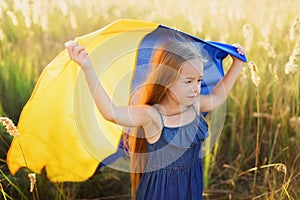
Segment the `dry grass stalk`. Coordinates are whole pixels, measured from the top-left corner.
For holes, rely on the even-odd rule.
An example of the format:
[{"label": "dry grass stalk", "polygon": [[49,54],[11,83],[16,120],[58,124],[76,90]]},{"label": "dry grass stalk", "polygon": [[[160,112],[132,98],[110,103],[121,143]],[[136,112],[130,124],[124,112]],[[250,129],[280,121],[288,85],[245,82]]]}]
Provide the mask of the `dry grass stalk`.
[{"label": "dry grass stalk", "polygon": [[289,40],[293,40],[296,39],[299,34],[300,30],[300,25],[299,21],[300,21],[299,17],[300,16],[296,17],[291,26],[289,31],[290,33],[289,38],[291,39]]},{"label": "dry grass stalk", "polygon": [[258,69],[256,65],[253,61],[250,61],[248,67],[249,65],[249,68],[251,73],[251,77],[252,81],[255,85],[257,87],[259,86],[261,78],[260,80],[260,77],[258,75]]},{"label": "dry grass stalk", "polygon": [[257,44],[261,46],[266,50],[267,50],[269,58],[275,59],[277,56],[276,52],[274,48],[270,43],[266,42],[260,42]]},{"label": "dry grass stalk", "polygon": [[251,24],[245,24],[243,27],[243,33],[245,40],[245,48],[248,52],[250,49],[251,45],[253,41],[253,30],[251,26],[249,25]]},{"label": "dry grass stalk", "polygon": [[292,129],[293,128],[297,134],[298,137],[300,137],[300,131],[299,133],[300,127],[300,116],[294,116],[289,118],[289,123]]},{"label": "dry grass stalk", "polygon": [[14,12],[10,11],[7,11],[6,14],[10,17],[12,22],[14,26],[18,26],[19,24],[17,17]]},{"label": "dry grass stalk", "polygon": [[296,73],[298,70],[297,59],[298,61],[298,56],[300,56],[300,47],[293,49],[292,55],[289,58],[289,60],[287,64],[286,62],[285,69],[285,74],[294,73]]},{"label": "dry grass stalk", "polygon": [[28,177],[30,181],[30,192],[33,192],[36,181],[36,174],[34,173],[30,173],[29,172]]}]

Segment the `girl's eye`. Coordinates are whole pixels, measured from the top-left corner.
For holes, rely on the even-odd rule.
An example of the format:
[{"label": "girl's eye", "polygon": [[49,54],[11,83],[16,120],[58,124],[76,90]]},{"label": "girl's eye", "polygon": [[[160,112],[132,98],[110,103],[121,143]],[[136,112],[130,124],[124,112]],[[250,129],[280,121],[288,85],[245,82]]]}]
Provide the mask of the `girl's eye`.
[{"label": "girl's eye", "polygon": [[199,84],[202,80],[203,79],[201,79],[196,80],[198,81]]}]

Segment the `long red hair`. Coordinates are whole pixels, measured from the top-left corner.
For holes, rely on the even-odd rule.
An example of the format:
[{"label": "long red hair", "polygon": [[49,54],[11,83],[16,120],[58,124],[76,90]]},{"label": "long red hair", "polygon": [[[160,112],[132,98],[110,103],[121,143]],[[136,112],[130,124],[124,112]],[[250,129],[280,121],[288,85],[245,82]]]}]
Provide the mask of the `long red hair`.
[{"label": "long red hair", "polygon": [[[197,49],[191,43],[183,42],[169,42],[155,49],[150,62],[152,68],[144,84],[135,92],[133,105],[152,105],[159,104],[169,92],[169,87],[177,80],[180,68],[183,62],[198,58],[201,62],[202,58]],[[131,129],[124,142],[129,152],[130,157],[131,177],[131,190],[132,198],[135,199],[137,189],[140,182],[147,159],[146,140],[142,126],[134,129]]]}]

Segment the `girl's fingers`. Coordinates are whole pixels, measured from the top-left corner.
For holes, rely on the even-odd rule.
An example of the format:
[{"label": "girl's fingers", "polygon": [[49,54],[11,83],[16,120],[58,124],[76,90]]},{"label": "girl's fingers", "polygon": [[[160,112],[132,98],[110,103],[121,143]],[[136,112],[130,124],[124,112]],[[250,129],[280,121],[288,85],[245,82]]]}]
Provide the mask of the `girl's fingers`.
[{"label": "girl's fingers", "polygon": [[75,41],[72,40],[70,41],[65,42],[65,47],[68,48],[72,48],[70,47],[75,46],[79,44]]},{"label": "girl's fingers", "polygon": [[78,55],[79,55],[86,50],[85,49],[85,48],[81,46],[77,45],[79,46],[72,47],[74,48],[72,50],[75,56]]},{"label": "girl's fingers", "polygon": [[65,43],[65,47],[67,48],[69,56],[73,61],[74,59],[74,47],[78,45],[75,41],[69,41]]},{"label": "girl's fingers", "polygon": [[245,55],[245,51],[243,47],[241,45],[237,44],[233,44],[234,47],[236,47],[238,53],[242,55]]},{"label": "girl's fingers", "polygon": [[88,55],[88,54],[84,47],[79,45],[77,42],[73,41],[69,41],[65,43],[65,47],[67,48],[69,55],[70,58],[76,62],[80,64],[81,64]]}]

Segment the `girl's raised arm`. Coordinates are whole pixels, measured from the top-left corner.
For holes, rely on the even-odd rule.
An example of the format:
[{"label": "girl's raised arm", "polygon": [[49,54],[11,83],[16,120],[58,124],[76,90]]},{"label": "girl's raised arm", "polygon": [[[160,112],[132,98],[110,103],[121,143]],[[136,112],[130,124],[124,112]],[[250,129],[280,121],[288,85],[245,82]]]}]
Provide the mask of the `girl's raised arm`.
[{"label": "girl's raised arm", "polygon": [[99,111],[105,119],[114,123],[124,126],[132,127],[141,126],[145,126],[151,123],[151,117],[150,106],[122,106],[124,107],[115,106],[100,83],[96,74],[94,71],[92,63],[87,52],[83,46],[78,45],[78,43],[74,41],[70,41],[65,43],[65,45],[68,51],[70,58],[78,64],[79,64],[84,72],[90,91],[94,100]]},{"label": "girl's raised arm", "polygon": [[[243,67],[244,63],[243,61],[233,56],[231,56],[233,60],[233,62],[230,68],[226,74],[219,82],[214,89],[210,95],[201,95],[200,100],[201,101],[200,106],[200,111],[203,112],[208,112],[212,110],[220,105],[225,101],[229,94],[241,71]],[[239,45],[234,45],[236,48],[239,54],[243,55],[246,53],[245,52],[244,48]]]}]

